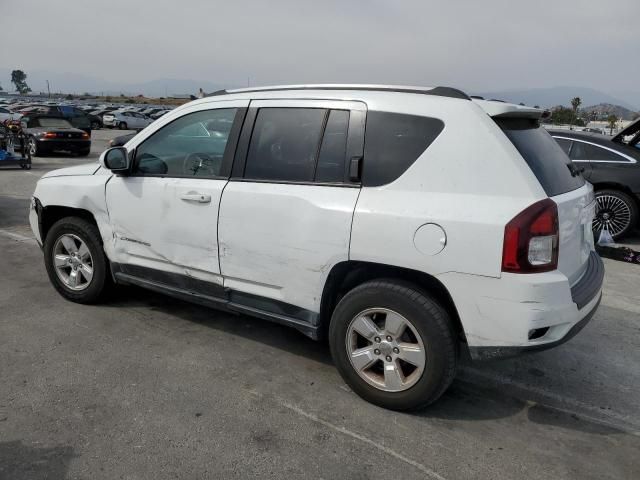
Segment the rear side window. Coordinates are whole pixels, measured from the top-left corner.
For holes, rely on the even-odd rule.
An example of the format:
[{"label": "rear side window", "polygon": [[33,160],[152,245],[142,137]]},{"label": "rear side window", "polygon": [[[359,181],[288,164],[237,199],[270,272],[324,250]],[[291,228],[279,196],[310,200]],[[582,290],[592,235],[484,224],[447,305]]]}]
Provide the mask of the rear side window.
[{"label": "rear side window", "polygon": [[309,108],[261,108],[258,112],[253,131],[246,161],[244,178],[296,182],[313,182],[318,151],[326,114],[326,110]]},{"label": "rear side window", "polygon": [[380,186],[391,182],[401,176],[430,145],[444,128],[444,124],[441,120],[428,117],[376,111],[369,111],[367,115],[365,137],[364,162],[362,177],[362,183],[366,186]]},{"label": "rear side window", "polygon": [[331,183],[340,182],[344,181],[345,167],[345,160],[347,144],[349,119],[349,112],[344,110],[331,110],[326,124],[316,170],[315,181]]},{"label": "rear side window", "polygon": [[569,140],[559,138],[555,138],[556,141],[567,155],[569,155],[569,152],[571,148],[571,143],[573,143]]},{"label": "rear side window", "polygon": [[570,157],[572,160],[595,161],[605,161],[628,162],[625,158],[618,155],[606,149],[602,148],[586,143],[578,141],[574,141]]},{"label": "rear side window", "polygon": [[494,119],[524,159],[549,197],[556,196],[579,188],[585,184],[584,178],[574,167],[564,151],[545,129],[537,121],[526,119]]}]

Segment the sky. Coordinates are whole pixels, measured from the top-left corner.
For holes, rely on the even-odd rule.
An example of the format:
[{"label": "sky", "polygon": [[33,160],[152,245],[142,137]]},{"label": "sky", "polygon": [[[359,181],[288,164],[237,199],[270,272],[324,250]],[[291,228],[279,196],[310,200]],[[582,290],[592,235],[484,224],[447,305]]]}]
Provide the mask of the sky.
[{"label": "sky", "polygon": [[0,0],[0,68],[88,75],[115,82],[137,83],[162,78],[203,80],[228,86],[303,83],[387,83],[411,85],[447,85],[474,91],[577,85],[611,92],[640,91],[640,0],[408,0],[263,0]]}]

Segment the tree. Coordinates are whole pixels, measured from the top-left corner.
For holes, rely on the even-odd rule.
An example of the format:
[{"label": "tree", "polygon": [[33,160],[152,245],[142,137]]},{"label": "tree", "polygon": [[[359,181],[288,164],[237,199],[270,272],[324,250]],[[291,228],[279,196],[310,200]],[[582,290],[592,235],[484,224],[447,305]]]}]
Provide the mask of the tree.
[{"label": "tree", "polygon": [[617,116],[613,114],[612,114],[607,117],[607,121],[610,129],[610,135],[613,135],[613,129],[615,128],[618,121],[619,120]]},{"label": "tree", "polygon": [[576,118],[572,109],[563,106],[559,106],[552,111],[551,116],[551,123],[558,125],[568,125],[584,126],[584,122],[580,119]]},{"label": "tree", "polygon": [[25,94],[31,91],[29,87],[26,82],[27,76],[22,70],[13,70],[11,74],[11,81],[15,86],[17,91],[21,94]]},{"label": "tree", "polygon": [[582,102],[580,97],[574,97],[570,102],[572,107],[573,113],[573,121],[570,123],[573,124],[577,119],[577,115],[578,109]]}]

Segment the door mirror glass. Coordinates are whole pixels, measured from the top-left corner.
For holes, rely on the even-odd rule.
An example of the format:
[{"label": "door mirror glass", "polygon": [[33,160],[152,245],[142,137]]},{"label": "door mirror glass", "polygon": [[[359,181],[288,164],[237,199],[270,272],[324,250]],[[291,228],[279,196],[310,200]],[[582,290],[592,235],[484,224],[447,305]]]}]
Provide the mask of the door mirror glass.
[{"label": "door mirror glass", "polygon": [[127,151],[124,147],[116,147],[109,149],[102,154],[100,158],[100,163],[106,168],[117,173],[124,173],[129,171],[130,163]]}]

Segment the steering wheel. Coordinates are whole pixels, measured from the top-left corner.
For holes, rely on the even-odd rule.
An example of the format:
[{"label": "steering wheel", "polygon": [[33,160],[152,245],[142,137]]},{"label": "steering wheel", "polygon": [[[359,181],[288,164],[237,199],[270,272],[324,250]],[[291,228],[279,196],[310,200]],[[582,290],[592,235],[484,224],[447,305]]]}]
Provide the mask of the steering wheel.
[{"label": "steering wheel", "polygon": [[183,171],[185,175],[191,175],[195,176],[199,175],[206,176],[214,176],[218,175],[218,170],[216,167],[216,162],[214,158],[205,153],[195,152],[186,156],[183,163]]}]

